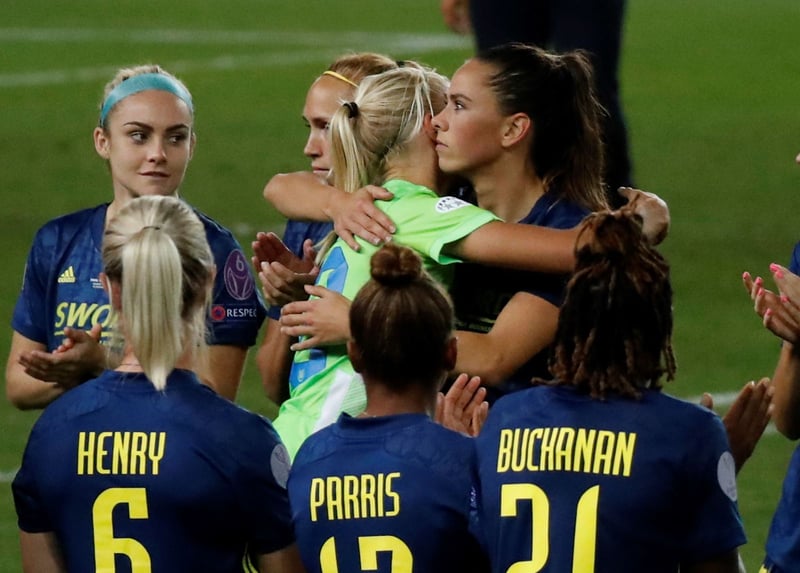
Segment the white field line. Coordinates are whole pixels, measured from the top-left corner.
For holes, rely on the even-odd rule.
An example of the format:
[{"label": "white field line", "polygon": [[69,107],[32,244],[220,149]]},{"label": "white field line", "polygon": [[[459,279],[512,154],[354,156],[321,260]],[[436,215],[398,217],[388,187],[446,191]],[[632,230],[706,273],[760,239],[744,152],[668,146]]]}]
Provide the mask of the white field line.
[{"label": "white field line", "polygon": [[[343,52],[362,50],[380,51],[404,57],[433,50],[461,50],[471,46],[468,39],[451,34],[420,34],[351,32],[338,34],[331,33],[163,30],[148,30],[112,32],[108,30],[71,29],[0,28],[0,43],[82,43],[91,42],[170,43],[230,46],[251,45],[261,53],[222,55],[208,59],[188,60],[165,63],[170,69],[180,73],[200,69],[228,70],[272,68],[310,62],[327,63]],[[68,68],[0,74],[0,88],[10,88],[74,83],[105,79],[116,71],[119,66],[99,66],[84,68]],[[269,48],[271,52],[263,53],[264,48]]]},{"label": "white field line", "polygon": [[[714,399],[715,409],[719,412],[721,408],[726,408],[733,402],[738,393],[739,392],[725,392],[723,393],[713,394]],[[4,484],[9,483],[13,480],[18,468],[8,471],[0,471],[0,483]],[[765,435],[772,435],[777,434],[777,430],[775,429],[774,425],[770,423],[765,432]],[[693,396],[685,399],[689,402],[698,404],[700,400],[700,396]]]}]

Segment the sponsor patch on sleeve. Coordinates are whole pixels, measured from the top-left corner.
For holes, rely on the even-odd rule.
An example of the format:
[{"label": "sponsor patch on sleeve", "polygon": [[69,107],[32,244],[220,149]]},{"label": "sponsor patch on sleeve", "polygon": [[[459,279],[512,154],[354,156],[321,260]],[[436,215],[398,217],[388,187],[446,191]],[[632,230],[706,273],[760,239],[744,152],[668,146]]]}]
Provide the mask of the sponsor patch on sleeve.
[{"label": "sponsor patch on sleeve", "polygon": [[277,484],[286,489],[286,487],[291,466],[288,452],[285,446],[281,442],[273,448],[270,459],[270,464],[273,475]]},{"label": "sponsor patch on sleeve", "polygon": [[731,453],[727,451],[720,456],[717,468],[717,475],[720,488],[731,501],[737,501],[738,496],[736,482],[735,462]]},{"label": "sponsor patch on sleeve", "polygon": [[225,287],[229,295],[236,300],[242,301],[248,299],[253,293],[255,286],[253,278],[250,272],[249,265],[245,257],[241,251],[237,249],[230,253],[226,261],[223,271],[224,281]]},{"label": "sponsor patch on sleeve", "polygon": [[472,204],[458,198],[450,196],[442,197],[436,202],[435,210],[440,213],[446,213]]}]

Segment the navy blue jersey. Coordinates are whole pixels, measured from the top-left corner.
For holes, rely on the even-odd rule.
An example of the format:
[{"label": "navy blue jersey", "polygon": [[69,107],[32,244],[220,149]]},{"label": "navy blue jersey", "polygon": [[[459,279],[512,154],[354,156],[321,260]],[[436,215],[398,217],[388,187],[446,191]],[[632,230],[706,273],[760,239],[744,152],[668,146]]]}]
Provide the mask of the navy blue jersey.
[{"label": "navy blue jersey", "polygon": [[[99,279],[102,268],[102,239],[108,205],[104,204],[51,220],[37,232],[28,257],[22,290],[14,310],[11,328],[28,338],[43,344],[51,351],[61,344],[65,326],[87,330],[97,323],[103,324],[103,335],[108,337],[111,317],[108,297]],[[217,268],[212,303],[208,316],[209,344],[247,346],[253,345],[266,312],[251,273],[249,263],[237,241],[230,232],[200,212],[195,211],[204,226]]]},{"label": "navy blue jersey", "polygon": [[[564,292],[568,276],[488,267],[481,265],[466,263],[457,266],[451,294],[454,304],[456,316],[456,329],[482,333],[489,332],[502,309],[517,292],[526,292],[537,296],[559,308],[563,302]],[[535,204],[530,213],[518,223],[561,229],[568,229],[577,226],[590,211],[552,193],[545,193]],[[529,388],[533,377],[549,378],[547,365],[549,349],[545,349],[527,362],[499,386],[490,388],[488,398],[491,403],[500,396],[516,390]]]},{"label": "navy blue jersey", "polygon": [[373,571],[380,573],[456,571],[484,571],[487,563],[469,526],[474,515],[475,454],[473,440],[439,426],[423,415],[410,414],[372,418],[352,418],[344,413],[336,423],[310,436],[302,445],[294,461],[288,486],[298,544],[307,571],[321,573]]},{"label": "navy blue jersey", "polygon": [[[767,558],[764,564],[770,566],[775,565],[786,571],[792,571],[800,561],[800,529],[797,525],[800,521],[800,446],[793,454],[784,480],[781,498],[772,520],[766,544],[766,550]],[[800,242],[794,248],[788,269],[796,274],[800,273]]]},{"label": "navy blue jersey", "polygon": [[800,243],[797,243],[794,248],[789,266],[789,270],[796,274],[800,274]]},{"label": "navy blue jersey", "polygon": [[[304,255],[303,250],[303,245],[306,239],[311,239],[315,245],[323,240],[333,229],[333,223],[329,222],[311,222],[292,220],[288,220],[285,229],[283,237],[283,242],[289,250],[302,259]],[[281,313],[281,306],[270,306],[267,310],[267,316],[274,320],[279,320]]]},{"label": "navy blue jersey", "polygon": [[45,409],[32,430],[13,489],[20,529],[30,533],[55,532],[70,571],[241,571],[245,551],[261,554],[283,549],[294,541],[286,484],[289,469],[288,456],[270,422],[216,395],[188,371],[175,370],[170,374],[165,391],[158,392],[143,374],[127,374],[111,371],[64,394]]},{"label": "navy blue jersey", "polygon": [[726,553],[746,542],[738,512],[734,462],[721,420],[709,410],[648,390],[639,401],[618,396],[596,401],[572,388],[538,386],[498,400],[477,440],[481,507],[479,517],[485,533],[493,572],[505,572],[514,564],[528,563],[530,570],[545,573],[572,571],[578,573],[676,573],[680,563],[694,563]]},{"label": "navy blue jersey", "polygon": [[800,561],[800,529],[798,525],[800,521],[800,481],[800,447],[793,454],[783,484],[782,494],[772,521],[766,543],[766,565],[778,565],[782,571],[794,571]]}]

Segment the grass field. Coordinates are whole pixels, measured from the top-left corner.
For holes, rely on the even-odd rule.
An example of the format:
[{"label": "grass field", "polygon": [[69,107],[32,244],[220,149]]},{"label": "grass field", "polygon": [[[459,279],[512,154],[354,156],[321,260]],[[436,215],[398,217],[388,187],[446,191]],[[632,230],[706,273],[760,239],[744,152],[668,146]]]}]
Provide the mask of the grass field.
[{"label": "grass field", "polygon": [[[245,246],[256,229],[280,229],[281,219],[261,200],[261,187],[273,173],[306,167],[301,151],[306,134],[299,115],[307,85],[330,60],[343,51],[370,50],[426,61],[449,75],[471,51],[469,40],[450,35],[442,25],[436,0],[312,0],[303,2],[238,0],[178,2],[82,0],[68,3],[39,0],[5,0],[0,21],[0,242],[3,246],[0,316],[9,321],[31,239],[37,227],[56,215],[108,200],[111,190],[104,167],[92,150],[91,136],[102,86],[119,65],[156,61],[181,76],[193,92],[197,108],[198,147],[183,188],[184,197],[235,231]],[[664,248],[673,265],[679,377],[669,392],[690,398],[706,390],[722,395],[733,392],[747,380],[770,374],[779,350],[776,340],[762,330],[739,283],[743,269],[764,274],[770,261],[785,262],[799,234],[790,217],[800,209],[800,168],[792,162],[800,147],[800,61],[796,55],[796,32],[800,27],[800,4],[795,0],[728,0],[641,0],[629,3],[622,79],[638,185],[661,194],[670,203],[674,225]],[[740,476],[740,506],[750,542],[742,551],[749,570],[756,572],[770,519],[793,445],[772,431]],[[19,413],[0,399],[0,571],[19,571],[16,524],[9,486],[36,413]],[[239,402],[269,416],[275,411],[261,393],[254,365],[249,365]],[[0,351],[6,356],[11,332],[0,328]]]}]

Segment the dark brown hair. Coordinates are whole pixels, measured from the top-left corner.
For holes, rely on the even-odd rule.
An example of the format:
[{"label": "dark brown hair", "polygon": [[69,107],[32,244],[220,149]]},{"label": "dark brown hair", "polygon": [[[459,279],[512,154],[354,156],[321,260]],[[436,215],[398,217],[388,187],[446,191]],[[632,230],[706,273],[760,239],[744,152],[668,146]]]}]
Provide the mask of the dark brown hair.
[{"label": "dark brown hair", "polygon": [[371,280],[357,293],[350,310],[351,336],[360,353],[362,372],[384,383],[394,390],[400,390],[414,383],[438,383],[445,368],[445,353],[453,332],[453,310],[449,297],[440,285],[423,269],[420,257],[411,249],[390,243],[378,250],[371,258]]},{"label": "dark brown hair", "polygon": [[644,388],[661,388],[660,379],[665,373],[669,381],[673,378],[676,366],[671,341],[673,323],[672,310],[672,293],[667,262],[648,242],[642,233],[641,220],[629,211],[605,211],[589,215],[584,222],[576,250],[576,270],[568,285],[566,297],[560,313],[553,357],[549,366],[558,383],[577,386],[597,398],[604,398],[608,392],[638,398]]},{"label": "dark brown hair", "polygon": [[552,190],[591,210],[606,208],[603,179],[604,158],[600,119],[603,109],[595,97],[591,65],[586,53],[574,50],[563,54],[553,54],[534,46],[517,43],[509,43],[477,53],[476,59],[491,65],[496,71],[488,82],[504,115],[523,113],[529,116],[533,124],[533,140],[530,159],[534,168],[548,191]]}]

